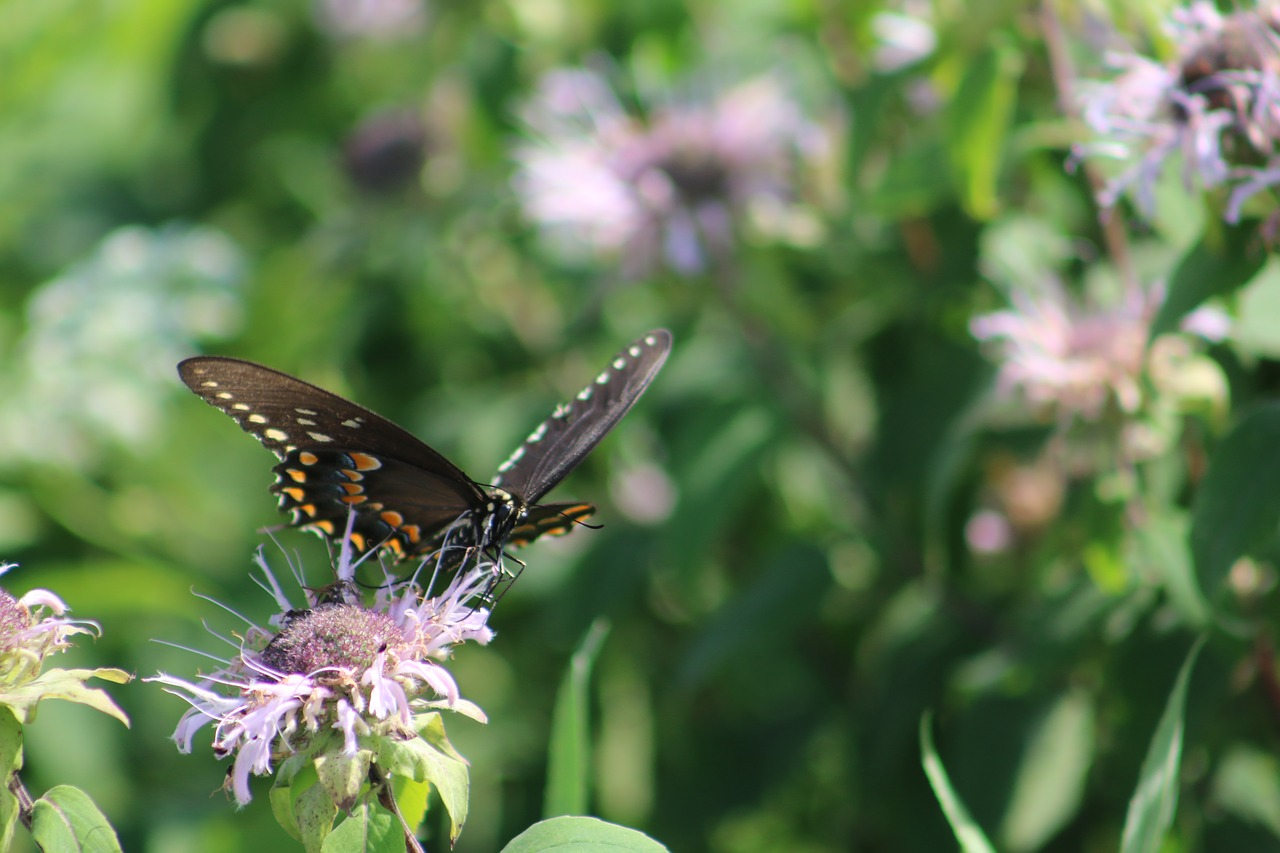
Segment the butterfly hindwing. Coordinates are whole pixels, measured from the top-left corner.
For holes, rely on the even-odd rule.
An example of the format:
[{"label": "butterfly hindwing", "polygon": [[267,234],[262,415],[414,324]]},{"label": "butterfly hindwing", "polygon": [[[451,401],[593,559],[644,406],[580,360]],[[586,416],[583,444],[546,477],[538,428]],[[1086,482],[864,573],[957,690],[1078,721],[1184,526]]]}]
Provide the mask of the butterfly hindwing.
[{"label": "butterfly hindwing", "polygon": [[635,403],[654,378],[669,354],[672,340],[670,333],[664,329],[656,329],[639,338],[619,353],[596,379],[572,400],[559,406],[551,416],[534,430],[525,441],[500,468],[494,484],[534,504],[575,467],[608,433]]}]

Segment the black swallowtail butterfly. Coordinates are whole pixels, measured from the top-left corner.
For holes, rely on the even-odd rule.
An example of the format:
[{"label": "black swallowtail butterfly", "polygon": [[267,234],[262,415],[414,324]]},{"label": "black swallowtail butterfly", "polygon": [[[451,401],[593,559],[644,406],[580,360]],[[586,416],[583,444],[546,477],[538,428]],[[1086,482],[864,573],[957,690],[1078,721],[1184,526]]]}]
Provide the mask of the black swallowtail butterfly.
[{"label": "black swallowtail butterfly", "polygon": [[294,526],[315,531],[333,540],[342,538],[351,508],[356,510],[351,542],[360,552],[383,544],[397,557],[423,556],[437,549],[448,532],[451,544],[477,548],[499,560],[504,546],[526,544],[541,535],[563,533],[595,512],[589,503],[536,503],[588,454],[629,410],[652,381],[670,353],[671,334],[657,328],[628,345],[576,398],[558,407],[501,466],[491,488],[482,487],[435,450],[390,421],[358,405],[294,377],[256,363],[225,357],[193,357],[177,365],[182,382],[208,403],[226,413],[281,460],[273,469],[278,480],[271,488]]}]

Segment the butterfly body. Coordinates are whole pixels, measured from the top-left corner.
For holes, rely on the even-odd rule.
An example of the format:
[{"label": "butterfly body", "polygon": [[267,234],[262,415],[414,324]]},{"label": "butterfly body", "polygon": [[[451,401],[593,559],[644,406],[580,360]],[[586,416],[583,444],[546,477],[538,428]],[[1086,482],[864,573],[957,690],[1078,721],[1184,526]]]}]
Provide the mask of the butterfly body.
[{"label": "butterfly body", "polygon": [[499,561],[506,545],[524,545],[541,535],[563,533],[595,511],[589,503],[538,503],[616,424],[651,382],[669,354],[671,338],[666,330],[654,330],[621,351],[593,383],[539,426],[500,468],[492,486],[479,485],[445,457],[386,418],[309,383],[256,363],[221,357],[195,357],[179,363],[179,375],[192,391],[233,419],[279,458],[272,488],[291,524],[336,540],[342,537],[350,512],[355,511],[351,540],[358,551],[384,546],[396,557],[421,557],[443,548],[476,549]]}]

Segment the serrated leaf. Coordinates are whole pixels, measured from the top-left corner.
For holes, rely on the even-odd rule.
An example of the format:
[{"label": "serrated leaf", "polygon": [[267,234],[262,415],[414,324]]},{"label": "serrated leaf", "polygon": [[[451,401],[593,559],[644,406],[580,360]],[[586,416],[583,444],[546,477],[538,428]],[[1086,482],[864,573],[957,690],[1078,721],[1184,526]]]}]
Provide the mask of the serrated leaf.
[{"label": "serrated leaf", "polygon": [[534,853],[551,850],[561,853],[621,853],[626,850],[635,853],[661,853],[668,848],[639,831],[609,823],[596,818],[563,816],[541,821],[528,828],[505,846],[501,853]]},{"label": "serrated leaf", "polygon": [[1221,441],[1211,457],[1208,471],[1196,495],[1192,512],[1191,545],[1200,590],[1212,602],[1232,564],[1251,549],[1262,544],[1274,533],[1280,514],[1280,445],[1280,404],[1258,408],[1247,416]]},{"label": "serrated leaf", "polygon": [[428,808],[428,800],[431,789],[430,783],[423,781],[419,781],[403,776],[395,776],[392,780],[393,791],[397,805],[406,823],[411,827],[419,827],[425,818]]},{"label": "serrated leaf", "polygon": [[102,813],[85,793],[71,786],[57,786],[33,803],[31,835],[45,853],[110,853],[121,850],[115,831]]},{"label": "serrated leaf", "polygon": [[326,853],[405,853],[405,839],[399,821],[386,810],[365,802],[355,809],[352,814],[328,835],[320,849]]},{"label": "serrated leaf", "polygon": [[966,853],[995,853],[995,849],[970,814],[962,800],[954,789],[933,743],[931,732],[932,714],[927,711],[921,718],[919,733],[923,767],[929,782],[960,847]]},{"label": "serrated leaf", "polygon": [[558,691],[553,712],[548,759],[548,773],[543,813],[545,817],[580,814],[588,812],[590,761],[589,687],[591,671],[600,648],[609,631],[608,622],[596,619],[573,654]]},{"label": "serrated leaf", "polygon": [[1194,644],[1180,670],[1145,757],[1136,788],[1129,804],[1123,831],[1121,853],[1158,853],[1176,812],[1179,790],[1179,776],[1186,696],[1192,670],[1205,641],[1203,637]]},{"label": "serrated leaf", "polygon": [[[378,763],[394,776],[403,775],[420,782],[429,782],[439,793],[451,820],[451,839],[457,838],[467,817],[469,790],[469,773],[467,763],[457,755],[447,740],[443,740],[444,748],[428,741],[425,733],[419,737],[405,742],[382,741],[379,746]],[[426,731],[437,737],[442,736],[442,729],[433,731],[431,726],[427,726]]]},{"label": "serrated leaf", "polygon": [[1180,261],[1168,285],[1168,293],[1151,327],[1150,336],[1152,340],[1162,334],[1176,330],[1185,316],[1211,297],[1234,292],[1249,282],[1263,268],[1268,256],[1259,239],[1258,222],[1248,220],[1233,226],[1224,225],[1210,230]]}]

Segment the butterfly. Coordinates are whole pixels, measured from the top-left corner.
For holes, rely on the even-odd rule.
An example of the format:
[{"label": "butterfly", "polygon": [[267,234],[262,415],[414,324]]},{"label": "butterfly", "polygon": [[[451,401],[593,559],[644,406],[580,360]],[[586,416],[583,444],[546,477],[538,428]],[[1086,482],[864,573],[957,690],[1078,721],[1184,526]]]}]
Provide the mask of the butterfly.
[{"label": "butterfly", "polygon": [[424,557],[446,545],[486,553],[499,565],[506,546],[527,544],[543,534],[563,534],[596,511],[589,503],[539,503],[619,422],[655,378],[671,350],[670,332],[656,328],[624,348],[597,377],[572,400],[557,407],[501,465],[489,488],[477,483],[444,456],[396,424],[352,402],[285,373],[251,362],[227,357],[205,356],[186,359],[177,366],[182,381],[199,397],[226,414],[279,458],[271,491],[278,496],[280,509],[290,515],[290,524],[338,542],[344,536],[350,512],[355,511],[349,542],[360,552],[383,546],[397,558]]}]

